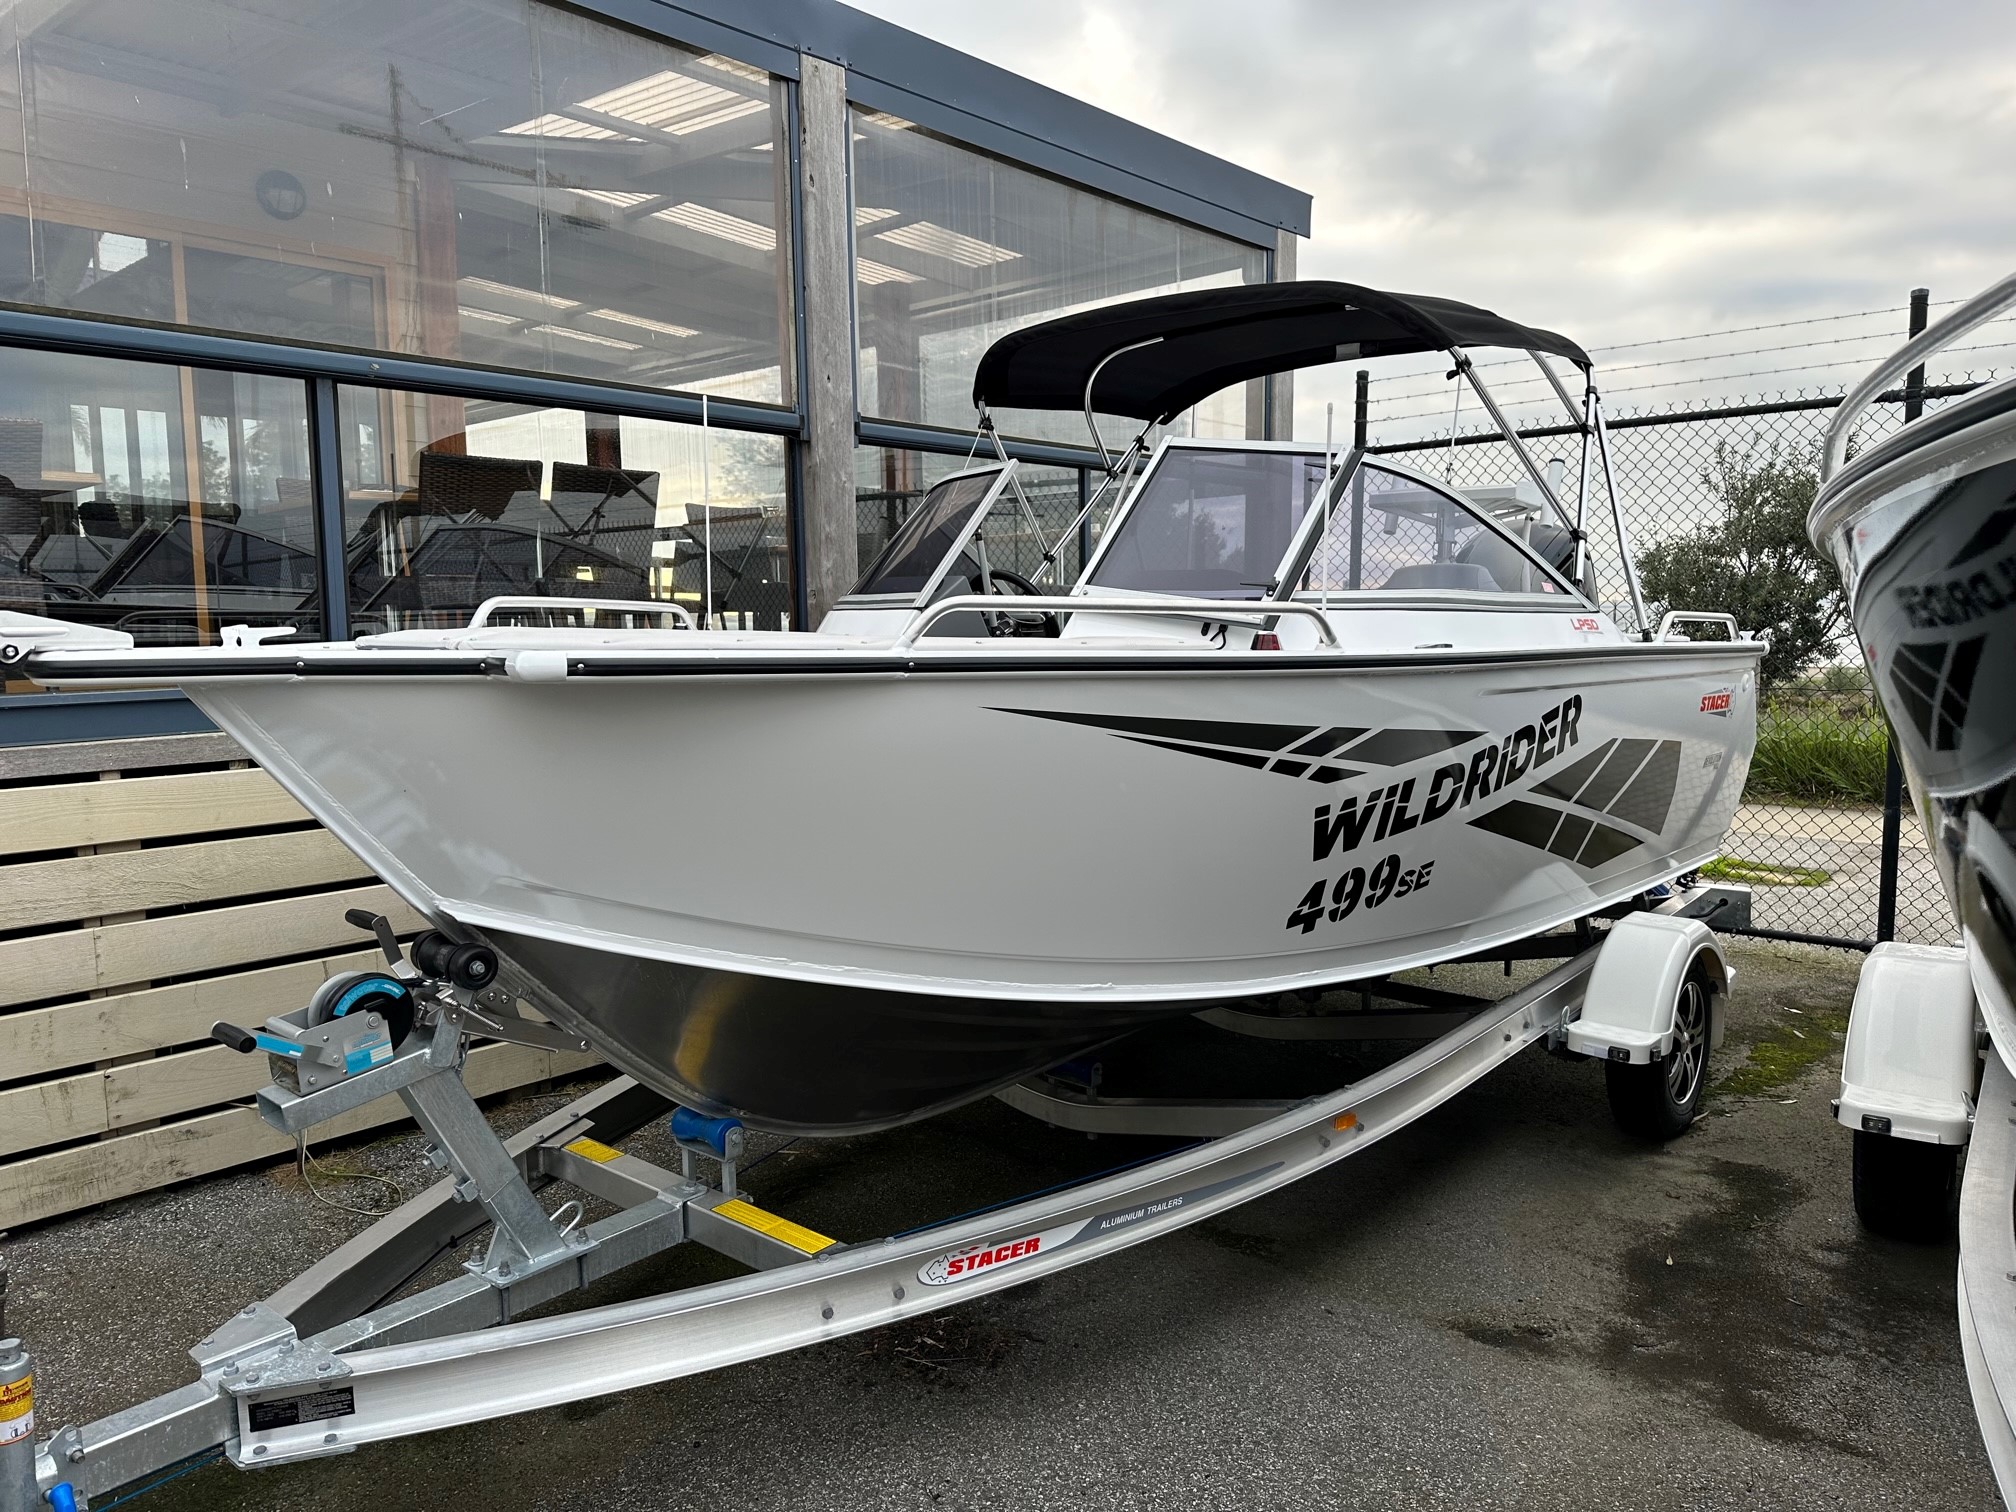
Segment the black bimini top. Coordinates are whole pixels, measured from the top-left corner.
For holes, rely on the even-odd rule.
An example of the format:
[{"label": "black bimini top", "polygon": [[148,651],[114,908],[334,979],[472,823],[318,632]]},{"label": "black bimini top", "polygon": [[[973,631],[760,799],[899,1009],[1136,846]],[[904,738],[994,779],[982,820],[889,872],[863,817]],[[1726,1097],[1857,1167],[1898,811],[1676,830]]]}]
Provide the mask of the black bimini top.
[{"label": "black bimini top", "polygon": [[1478,346],[1494,346],[1552,354],[1588,370],[1591,361],[1579,346],[1554,332],[1518,325],[1487,310],[1443,298],[1389,293],[1335,281],[1300,281],[1208,289],[1110,305],[1022,329],[995,342],[979,361],[974,388],[975,405],[1076,411],[1086,404],[1086,383],[1098,373],[1091,403],[1095,411],[1151,422],[1165,421],[1218,390],[1249,379],[1328,362]]}]

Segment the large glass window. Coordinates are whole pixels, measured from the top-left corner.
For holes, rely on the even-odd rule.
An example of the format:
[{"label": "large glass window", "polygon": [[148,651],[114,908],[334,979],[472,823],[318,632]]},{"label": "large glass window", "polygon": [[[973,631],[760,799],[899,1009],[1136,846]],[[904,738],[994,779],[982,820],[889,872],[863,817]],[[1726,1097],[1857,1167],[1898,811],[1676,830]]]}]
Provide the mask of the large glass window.
[{"label": "large glass window", "polygon": [[320,615],[304,389],[300,382],[57,353],[10,351],[0,366],[0,608],[101,625],[131,633],[140,644],[215,643],[224,624],[290,624],[318,636]]},{"label": "large glass window", "polygon": [[1163,453],[1097,564],[1092,583],[1100,587],[1227,599],[1258,599],[1268,595],[1298,527],[1313,503],[1320,501],[1325,465],[1321,454],[1173,447]]},{"label": "large glass window", "polygon": [[98,0],[0,9],[0,202],[0,300],[789,404],[792,297],[782,85],[762,71],[525,0],[431,0],[362,9],[341,0]]},{"label": "large glass window", "polygon": [[[1005,163],[934,135],[890,114],[856,110],[853,135],[860,406],[864,415],[968,429],[972,424],[971,381],[981,353],[997,338],[1028,324],[1126,298],[1266,280],[1266,252]],[[1263,434],[1262,385],[1255,382],[1212,397],[1174,427],[1180,433],[1227,439]],[[996,420],[1011,433],[1083,442],[1083,419],[1075,416],[1006,410]],[[1136,422],[1108,420],[1111,435],[1132,434]]]},{"label": "large glass window", "polygon": [[789,626],[792,608],[783,439],[660,421],[345,388],[340,393],[347,572],[352,634],[463,623],[482,601],[499,595],[671,602],[716,627],[778,629]]},{"label": "large glass window", "polygon": [[[1071,528],[1082,508],[1084,476],[1079,469],[1025,464],[1019,467],[1017,477],[1035,529],[1011,490],[992,507],[985,530],[990,567],[1011,571],[1045,590],[1074,583],[1083,568],[1082,544],[1094,537],[1104,505],[1082,531]],[[887,448],[861,447],[856,449],[857,548],[864,569],[876,559],[933,486],[948,476],[986,459]],[[1042,556],[1061,541],[1054,574],[1045,574]]]}]

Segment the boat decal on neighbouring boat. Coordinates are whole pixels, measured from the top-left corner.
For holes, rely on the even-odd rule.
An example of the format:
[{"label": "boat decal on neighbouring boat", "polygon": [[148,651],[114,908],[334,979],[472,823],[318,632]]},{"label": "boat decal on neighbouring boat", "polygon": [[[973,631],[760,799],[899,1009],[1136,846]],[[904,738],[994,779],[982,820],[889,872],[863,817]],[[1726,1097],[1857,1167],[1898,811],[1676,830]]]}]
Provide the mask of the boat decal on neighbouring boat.
[{"label": "boat decal on neighbouring boat", "polygon": [[1362,775],[1366,766],[1397,766],[1461,746],[1481,737],[1480,731],[1408,728],[1371,730],[1366,727],[1330,727],[1092,714],[1061,711],[997,708],[1001,712],[1088,726],[1140,744],[1326,784]]},{"label": "boat decal on neighbouring boat", "polygon": [[1985,635],[1959,641],[1899,642],[1889,669],[1889,680],[1903,705],[1913,729],[1929,749],[1936,751],[1958,751],[1968,713],[1973,685],[1987,639]]}]

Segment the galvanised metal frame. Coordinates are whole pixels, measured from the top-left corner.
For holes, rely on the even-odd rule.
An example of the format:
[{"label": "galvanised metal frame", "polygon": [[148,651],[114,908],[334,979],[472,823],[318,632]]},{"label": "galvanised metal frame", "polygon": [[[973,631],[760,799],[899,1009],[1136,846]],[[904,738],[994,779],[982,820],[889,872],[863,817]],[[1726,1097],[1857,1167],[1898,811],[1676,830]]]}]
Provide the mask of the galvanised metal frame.
[{"label": "galvanised metal frame", "polygon": [[[192,1349],[198,1380],[84,1427],[64,1427],[39,1448],[29,1498],[63,1483],[93,1497],[219,1446],[243,1469],[349,1452],[358,1446],[681,1378],[929,1313],[1116,1252],[1254,1199],[1379,1142],[1538,1042],[1563,1033],[1580,1008],[1600,947],[1591,947],[1402,1060],[1332,1093],[1287,1104],[1251,1104],[1236,1130],[1119,1173],[907,1234],[857,1244],[792,1243],[768,1215],[730,1222],[726,1174],[719,1187],[602,1148],[664,1107],[624,1077],[555,1113],[505,1144],[481,1129],[451,1132],[485,1146],[481,1160],[509,1164],[517,1186],[564,1180],[617,1205],[555,1264],[528,1271],[488,1265],[409,1297],[387,1300],[429,1263],[479,1231],[491,1199],[453,1200],[471,1149],[450,1151],[450,1178],[379,1222],[268,1300],[245,1308]],[[757,1269],[725,1281],[554,1316],[512,1322],[519,1314],[687,1240],[714,1247]],[[360,1076],[426,1076],[435,1050],[409,1042],[397,1061]],[[1186,1116],[1186,1104],[1141,1105],[1129,1115],[1145,1130]],[[30,1512],[35,1503],[0,1485],[0,1512]],[[1700,900],[1688,896],[1660,911],[1686,915]],[[319,1094],[279,1096],[276,1104],[303,1105]]]}]

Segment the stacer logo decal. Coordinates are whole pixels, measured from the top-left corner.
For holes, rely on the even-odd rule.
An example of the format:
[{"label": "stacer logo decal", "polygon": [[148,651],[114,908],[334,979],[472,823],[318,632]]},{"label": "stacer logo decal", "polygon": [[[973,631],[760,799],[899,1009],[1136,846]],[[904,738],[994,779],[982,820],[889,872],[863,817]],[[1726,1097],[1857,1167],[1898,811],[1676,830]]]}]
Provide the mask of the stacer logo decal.
[{"label": "stacer logo decal", "polygon": [[1185,1191],[1044,1230],[1015,1236],[940,1254],[926,1261],[917,1271],[918,1280],[929,1287],[950,1285],[1073,1245],[1103,1238],[1112,1233],[1192,1207],[1204,1199],[1259,1180],[1280,1168],[1278,1161],[1243,1174]]},{"label": "stacer logo decal", "polygon": [[1701,696],[1699,708],[1700,713],[1726,717],[1730,715],[1733,698],[1734,689],[1726,687]]}]

